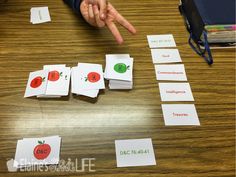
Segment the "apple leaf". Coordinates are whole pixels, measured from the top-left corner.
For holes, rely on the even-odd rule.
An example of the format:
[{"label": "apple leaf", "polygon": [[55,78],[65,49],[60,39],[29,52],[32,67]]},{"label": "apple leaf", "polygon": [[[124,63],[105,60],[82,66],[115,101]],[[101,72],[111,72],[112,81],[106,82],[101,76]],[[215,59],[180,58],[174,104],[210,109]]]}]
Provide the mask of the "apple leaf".
[{"label": "apple leaf", "polygon": [[39,144],[44,144],[46,142],[44,141],[38,141]]}]

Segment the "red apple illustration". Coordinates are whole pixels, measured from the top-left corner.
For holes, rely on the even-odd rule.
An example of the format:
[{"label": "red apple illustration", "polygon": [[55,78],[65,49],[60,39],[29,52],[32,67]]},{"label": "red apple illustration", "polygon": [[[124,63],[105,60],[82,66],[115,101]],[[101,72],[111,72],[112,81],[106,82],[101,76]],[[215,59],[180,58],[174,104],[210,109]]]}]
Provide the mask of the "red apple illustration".
[{"label": "red apple illustration", "polygon": [[85,79],[85,81],[88,81],[92,83],[98,82],[100,79],[100,74],[99,74],[96,72],[90,72]]},{"label": "red apple illustration", "polygon": [[35,77],[32,81],[31,80],[30,87],[34,88],[38,88],[42,83],[43,81],[44,83],[45,78],[40,77],[42,76],[37,76],[39,77]]},{"label": "red apple illustration", "polygon": [[41,142],[43,141],[38,141],[39,144],[34,148],[34,157],[39,160],[41,160],[46,159],[49,155],[51,151],[51,149],[50,145],[46,144],[45,145],[45,141]]},{"label": "red apple illustration", "polygon": [[50,71],[48,75],[48,80],[51,81],[56,81],[61,77],[62,77],[63,72],[61,72],[59,73],[58,71],[54,70],[55,71]]}]

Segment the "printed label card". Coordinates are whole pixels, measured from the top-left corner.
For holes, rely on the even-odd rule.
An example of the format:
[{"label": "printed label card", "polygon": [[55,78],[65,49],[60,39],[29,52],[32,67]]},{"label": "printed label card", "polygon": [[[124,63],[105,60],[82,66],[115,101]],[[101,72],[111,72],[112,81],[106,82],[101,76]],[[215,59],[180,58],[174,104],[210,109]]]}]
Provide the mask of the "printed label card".
[{"label": "printed label card", "polygon": [[29,74],[29,78],[28,80],[26,89],[24,97],[30,97],[45,94],[46,92],[47,85],[48,79],[48,75],[49,71],[47,70],[41,70],[39,71],[32,72]]},{"label": "printed label card", "polygon": [[196,109],[194,104],[162,104],[162,108],[165,124],[165,125],[169,126],[167,125],[195,125],[199,126],[200,124]]},{"label": "printed label card", "polygon": [[182,62],[178,49],[151,49],[152,59],[154,64],[167,63],[171,63]]},{"label": "printed label card", "polygon": [[155,48],[170,47],[176,47],[176,44],[174,38],[172,34],[168,34],[166,35],[148,35],[147,37],[150,49],[151,48]]},{"label": "printed label card", "polygon": [[155,69],[156,75],[157,80],[161,80],[178,81],[187,81],[187,78],[184,65],[182,64],[173,64],[171,65],[155,65]]},{"label": "printed label card", "polygon": [[154,151],[152,141],[149,137],[148,139],[141,139],[121,140],[117,140],[115,141],[116,157],[117,163],[117,167],[124,167],[137,166],[141,166],[156,165],[156,163]]},{"label": "printed label card", "polygon": [[194,99],[192,93],[191,88],[189,83],[159,83],[159,86],[161,98],[162,101],[194,101]]}]

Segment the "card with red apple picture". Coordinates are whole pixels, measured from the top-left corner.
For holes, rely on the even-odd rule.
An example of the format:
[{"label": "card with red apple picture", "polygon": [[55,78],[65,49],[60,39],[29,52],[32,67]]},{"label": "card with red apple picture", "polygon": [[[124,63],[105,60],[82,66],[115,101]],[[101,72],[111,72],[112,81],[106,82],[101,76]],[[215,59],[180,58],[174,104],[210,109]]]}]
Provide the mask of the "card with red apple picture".
[{"label": "card with red apple picture", "polygon": [[52,137],[32,138],[25,138],[21,140],[18,140],[16,150],[14,162],[14,167],[18,168],[31,166],[34,165],[39,165],[58,164],[59,162],[60,149],[61,141],[61,137],[57,136],[50,136]]},{"label": "card with red apple picture", "polygon": [[48,79],[48,75],[49,71],[47,70],[42,70],[38,71],[32,72],[29,74],[29,78],[28,80],[26,89],[24,97],[30,97],[44,94],[46,91]]},{"label": "card with red apple picture", "polygon": [[82,63],[78,63],[78,72],[79,74],[77,79],[78,79],[79,88],[82,90],[94,90],[105,89],[105,85],[104,81],[102,65],[98,64]]},{"label": "card with red apple picture", "polygon": [[78,67],[72,67],[71,72],[71,92],[74,94],[86,96],[92,98],[96,98],[99,92],[99,89],[89,90],[85,90],[81,89],[79,83],[78,79],[80,76],[80,71]]},{"label": "card with red apple picture", "polygon": [[70,77],[71,74],[69,73],[71,72],[70,67],[66,67],[65,65],[45,65],[43,69],[45,70],[49,70],[47,88],[45,94],[37,97],[56,97],[67,96],[69,91]]},{"label": "card with red apple picture", "polygon": [[57,98],[63,96],[67,96],[69,92],[69,87],[70,81],[71,71],[70,67],[65,67],[67,66],[63,64],[61,65],[44,65],[43,70],[30,73],[27,86],[24,97],[29,97],[36,96],[42,98],[42,97],[49,98]]}]

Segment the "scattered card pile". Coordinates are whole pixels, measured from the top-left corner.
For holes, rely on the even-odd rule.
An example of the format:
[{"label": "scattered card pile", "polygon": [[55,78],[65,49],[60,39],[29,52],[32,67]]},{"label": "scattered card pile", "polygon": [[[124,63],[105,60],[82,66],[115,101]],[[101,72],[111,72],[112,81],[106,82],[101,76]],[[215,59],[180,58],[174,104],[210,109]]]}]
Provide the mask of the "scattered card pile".
[{"label": "scattered card pile", "polygon": [[44,65],[43,70],[32,72],[29,75],[27,86],[24,97],[33,97],[31,96],[54,98],[63,96],[67,96],[69,91],[70,77],[70,68],[65,66],[66,65]]},{"label": "scattered card pile", "polygon": [[[184,65],[182,64],[169,64],[163,65],[163,63],[173,63],[182,62],[178,49],[158,49],[165,47],[176,47],[176,44],[173,35],[148,35],[147,37],[149,45],[151,49],[152,58],[155,69],[156,75],[156,79],[159,81],[187,81],[187,78]],[[196,110],[195,105],[191,104],[162,104],[162,109],[164,117],[165,125],[200,125]],[[173,83],[167,82],[169,83],[159,83],[159,88],[161,97],[161,101],[167,102],[176,101],[194,101],[194,98],[192,94],[191,88],[189,83]]]},{"label": "scattered card pile", "polygon": [[48,7],[33,7],[35,8],[31,8],[30,13],[31,13],[30,18],[30,22],[33,24],[38,24],[47,22],[51,21],[51,20]]},{"label": "scattered card pile", "polygon": [[17,145],[16,150],[14,162],[14,167],[19,168],[27,167],[35,165],[41,165],[58,164],[59,162],[60,151],[61,141],[61,137],[57,136],[50,136],[52,137],[32,138],[26,138],[17,141]]},{"label": "scattered card pile", "polygon": [[132,57],[131,59],[129,54],[108,54],[110,55],[106,55],[106,66],[104,76],[108,81],[109,79],[109,88],[112,89],[132,89],[133,87],[133,59]]},{"label": "scattered card pile", "polygon": [[100,89],[105,89],[105,85],[104,81],[102,65],[96,64],[80,63],[79,62],[77,67],[73,67],[71,73],[71,92],[78,95],[81,95],[93,98],[97,97],[98,94]]},{"label": "scattered card pile", "polygon": [[99,90],[105,89],[104,75],[109,81],[109,89],[133,89],[133,59],[127,54],[120,54],[118,55],[106,55],[106,66],[105,73],[103,73],[102,65],[98,64],[80,63],[75,67],[71,68],[64,65],[44,65],[43,70],[32,72],[30,73],[24,97],[31,97],[36,96],[40,98],[58,98],[62,96],[67,96],[69,92],[70,80],[71,77],[71,91],[73,94],[86,96],[88,97],[95,98],[98,96]]}]

